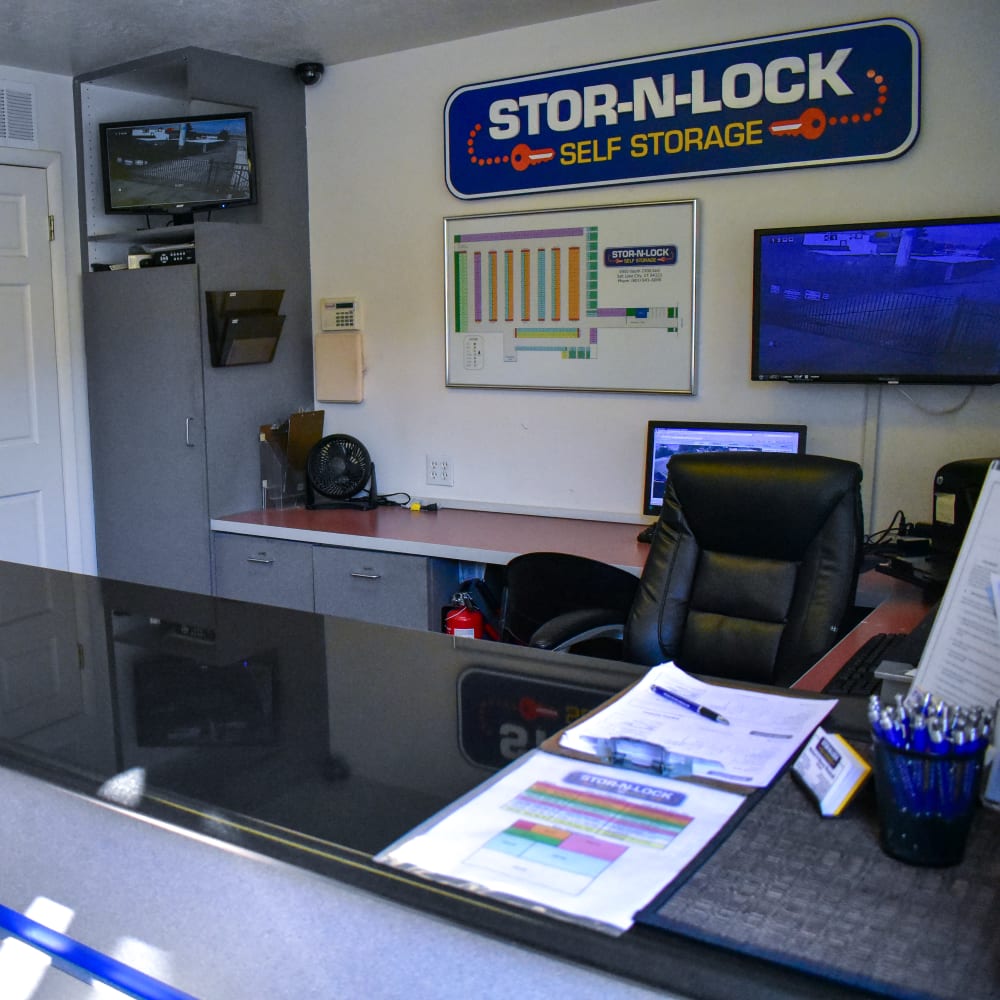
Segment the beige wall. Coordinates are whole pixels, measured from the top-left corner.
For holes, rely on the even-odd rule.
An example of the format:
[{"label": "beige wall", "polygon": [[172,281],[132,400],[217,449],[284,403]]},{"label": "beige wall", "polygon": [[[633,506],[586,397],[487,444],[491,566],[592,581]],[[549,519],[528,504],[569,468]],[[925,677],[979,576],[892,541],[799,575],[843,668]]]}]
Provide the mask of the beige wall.
[{"label": "beige wall", "polygon": [[[645,424],[648,419],[746,420],[778,419],[809,424],[810,450],[864,462],[868,483],[871,527],[884,527],[898,507],[912,520],[929,519],[933,473],[953,458],[1000,454],[997,420],[1000,388],[761,385],[749,383],[752,230],[761,226],[997,212],[996,138],[988,124],[993,95],[1000,89],[995,43],[1000,34],[1000,6],[993,0],[899,0],[890,8],[863,0],[780,2],[776,0],[663,0],[654,3],[331,67],[321,83],[307,91],[313,298],[358,294],[364,306],[367,371],[363,404],[327,404],[326,432],[352,433],[366,443],[377,465],[379,490],[440,497],[444,502],[607,514],[638,520]],[[443,159],[443,107],[456,87],[510,76],[889,15],[910,21],[922,44],[921,131],[915,145],[898,160],[463,202],[446,191]],[[699,200],[700,276],[697,393],[690,396],[444,388],[443,220],[444,216],[688,198]],[[454,468],[454,488],[425,486],[425,454],[450,457]]]}]

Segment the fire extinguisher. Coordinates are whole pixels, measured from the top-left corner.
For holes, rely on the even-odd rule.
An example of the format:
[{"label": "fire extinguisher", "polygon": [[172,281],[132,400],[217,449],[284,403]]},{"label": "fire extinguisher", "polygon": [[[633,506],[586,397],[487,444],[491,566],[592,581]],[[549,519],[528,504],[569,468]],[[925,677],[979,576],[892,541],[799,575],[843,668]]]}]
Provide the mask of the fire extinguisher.
[{"label": "fire extinguisher", "polygon": [[484,620],[483,615],[475,606],[470,595],[460,591],[452,596],[452,605],[446,609],[444,629],[447,634],[473,638],[482,638]]}]

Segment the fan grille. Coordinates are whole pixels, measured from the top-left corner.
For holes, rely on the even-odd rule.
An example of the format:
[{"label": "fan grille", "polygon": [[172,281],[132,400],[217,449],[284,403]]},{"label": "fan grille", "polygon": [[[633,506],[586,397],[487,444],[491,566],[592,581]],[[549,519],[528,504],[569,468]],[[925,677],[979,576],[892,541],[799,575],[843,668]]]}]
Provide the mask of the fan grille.
[{"label": "fan grille", "polygon": [[325,437],[314,445],[307,460],[307,474],[314,489],[325,496],[336,499],[350,498],[363,487],[371,475],[371,461],[368,451],[360,441],[348,435],[337,434]]}]

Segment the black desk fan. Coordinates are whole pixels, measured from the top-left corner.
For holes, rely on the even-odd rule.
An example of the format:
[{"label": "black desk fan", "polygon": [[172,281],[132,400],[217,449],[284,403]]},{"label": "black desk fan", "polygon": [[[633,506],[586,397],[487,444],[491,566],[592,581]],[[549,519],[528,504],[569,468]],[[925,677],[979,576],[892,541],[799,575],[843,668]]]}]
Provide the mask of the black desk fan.
[{"label": "black desk fan", "polygon": [[[363,510],[373,510],[378,504],[374,465],[366,448],[359,440],[345,434],[334,434],[322,438],[311,449],[306,460],[306,508],[311,509],[345,508]],[[328,499],[324,502],[316,501],[317,494]]]}]

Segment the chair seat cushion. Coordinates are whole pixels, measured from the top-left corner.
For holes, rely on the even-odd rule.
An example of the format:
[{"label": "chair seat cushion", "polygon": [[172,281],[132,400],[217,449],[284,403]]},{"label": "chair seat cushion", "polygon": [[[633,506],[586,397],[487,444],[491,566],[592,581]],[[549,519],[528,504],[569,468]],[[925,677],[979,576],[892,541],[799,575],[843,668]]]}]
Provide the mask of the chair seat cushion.
[{"label": "chair seat cushion", "polygon": [[678,661],[689,672],[758,683],[770,683],[785,623],[761,621],[691,610],[687,618]]}]

